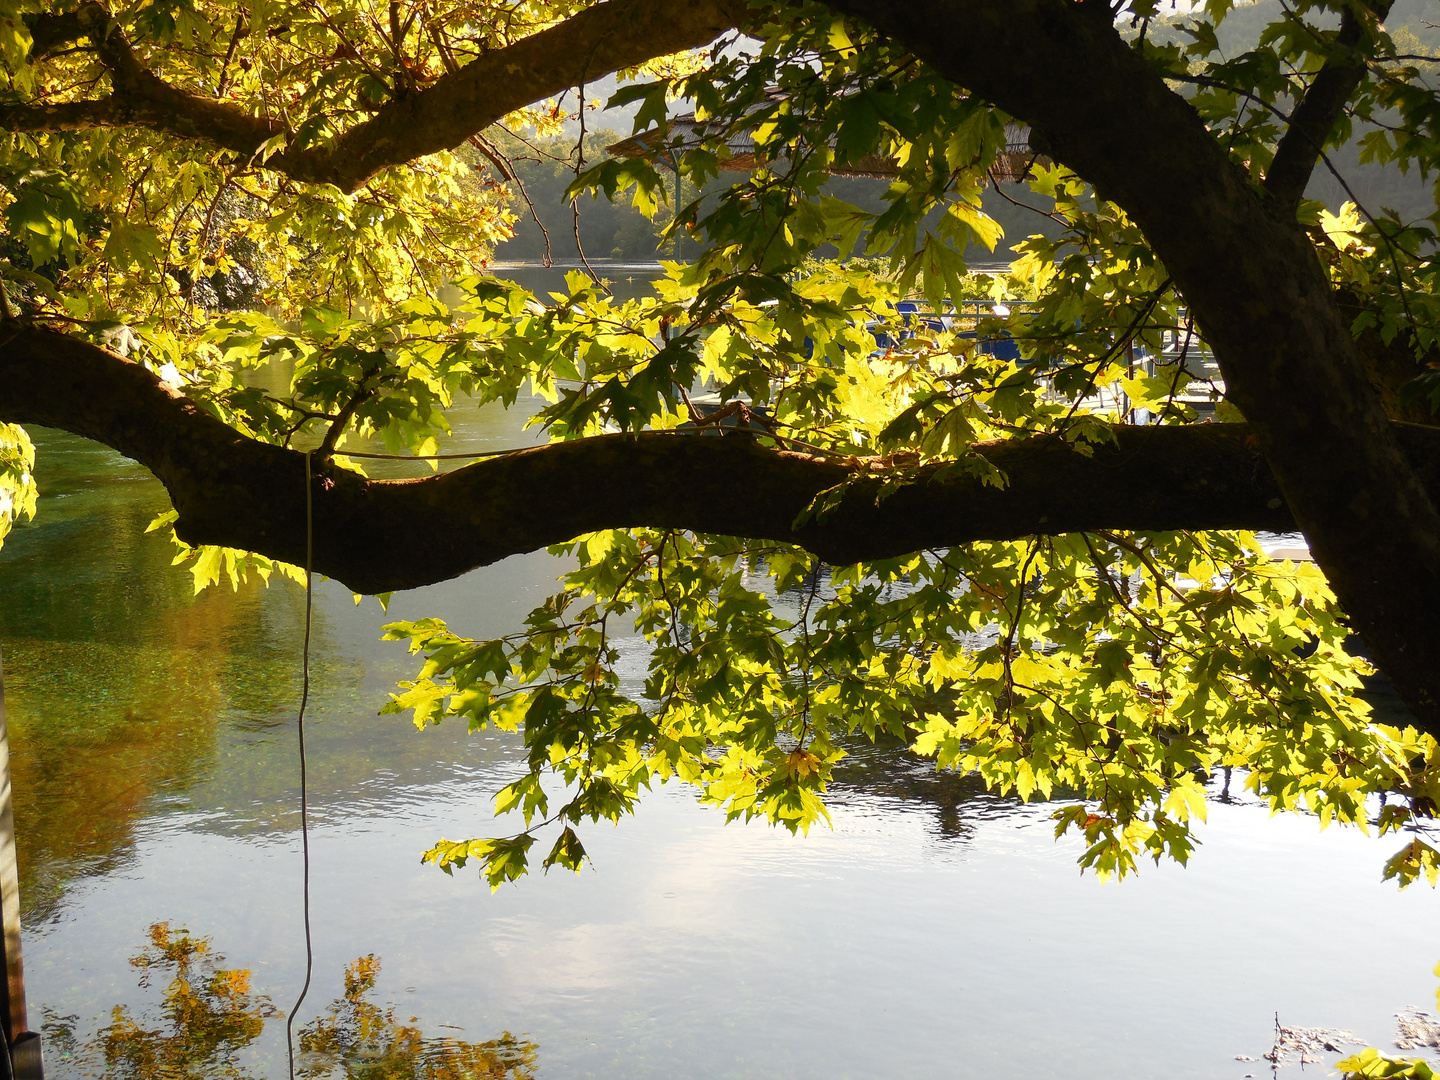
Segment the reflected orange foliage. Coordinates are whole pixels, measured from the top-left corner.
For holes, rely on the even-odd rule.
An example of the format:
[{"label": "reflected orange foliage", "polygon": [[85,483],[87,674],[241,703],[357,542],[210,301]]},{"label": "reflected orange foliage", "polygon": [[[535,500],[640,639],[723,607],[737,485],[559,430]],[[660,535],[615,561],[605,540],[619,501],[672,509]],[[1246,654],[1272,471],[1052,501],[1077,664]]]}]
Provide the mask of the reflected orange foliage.
[{"label": "reflected orange foliage", "polygon": [[[210,939],[159,922],[149,927],[150,944],[130,960],[141,972],[138,985],[143,989],[165,978],[162,1004],[156,1017],[139,1016],[126,1005],[116,1005],[107,1025],[86,1041],[76,1041],[69,1027],[58,1025],[47,1033],[47,1043],[59,1051],[72,1076],[126,1080],[255,1080],[242,1056],[263,1032],[266,1021],[283,1016],[267,996],[252,992],[250,970],[222,968],[224,956],[213,951]],[[538,1049],[534,1042],[505,1033],[497,1039],[476,1043],[450,1037],[426,1037],[420,1028],[398,1020],[393,1007],[382,1007],[369,1000],[381,970],[380,959],[372,954],[358,958],[345,968],[344,995],[298,1033],[297,1076],[309,1080],[534,1080]]]}]

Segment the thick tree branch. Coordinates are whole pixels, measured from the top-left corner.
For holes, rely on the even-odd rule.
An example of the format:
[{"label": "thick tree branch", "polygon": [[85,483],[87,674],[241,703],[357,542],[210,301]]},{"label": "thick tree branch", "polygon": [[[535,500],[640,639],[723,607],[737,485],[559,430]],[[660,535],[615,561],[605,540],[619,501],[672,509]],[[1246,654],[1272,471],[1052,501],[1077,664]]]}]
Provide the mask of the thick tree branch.
[{"label": "thick tree branch", "polygon": [[119,102],[112,96],[101,99],[31,106],[21,105],[0,108],[0,129],[12,132],[50,132],[77,131],[108,127],[127,126],[132,122],[124,116]]},{"label": "thick tree branch", "polygon": [[1089,17],[1072,0],[950,0],[895,4],[885,0],[826,0],[832,7],[864,18],[956,82],[1030,124],[1052,153],[1135,219],[1183,293],[1225,375],[1228,395],[1251,422],[1288,502],[1350,618],[1414,714],[1431,731],[1440,729],[1440,510],[1413,469],[1366,375],[1354,341],[1307,235],[1294,220],[1277,216],[1192,108],[1110,25]]},{"label": "thick tree branch", "polygon": [[21,105],[0,109],[0,128],[11,131],[76,130],[99,127],[139,126],[228,148],[247,157],[254,154],[269,139],[284,130],[280,122],[253,116],[230,104],[174,88],[153,74],[142,62],[107,9],[89,0],[70,13],[31,17],[35,56],[43,56],[62,46],[89,38],[98,58],[109,69],[112,87],[106,98],[49,105]]},{"label": "thick tree branch", "polygon": [[[420,92],[387,103],[373,118],[341,135],[332,149],[302,163],[308,153],[300,155],[295,167],[311,169],[312,177],[351,191],[384,167],[456,146],[514,110],[583,83],[658,56],[706,45],[739,22],[747,8],[745,0],[609,0],[576,14],[556,26],[474,60]],[[275,167],[289,170],[284,154]]]},{"label": "thick tree branch", "polygon": [[[550,28],[479,57],[421,91],[395,97],[370,118],[323,145],[285,149],[267,159],[266,166],[302,182],[329,183],[351,193],[384,168],[453,147],[517,109],[579,84],[661,55],[706,45],[739,21],[747,9],[746,0],[606,0]],[[15,131],[71,130],[103,126],[137,126],[214,144],[248,157],[285,129],[279,121],[252,115],[231,103],[173,88],[147,69],[106,8],[89,0],[72,14],[31,17],[37,56],[87,37],[111,73],[112,93],[96,101],[0,108],[0,129]]]},{"label": "thick tree branch", "polygon": [[[1333,44],[1334,51],[1317,74],[1309,89],[1290,114],[1288,126],[1265,178],[1265,187],[1275,199],[1277,214],[1292,219],[1324,147],[1352,94],[1359,85],[1366,71],[1365,58],[1356,48],[1375,29],[1348,7],[1343,8],[1341,25]],[[1381,23],[1388,13],[1394,0],[1376,0],[1370,5],[1374,24]]]},{"label": "thick tree branch", "polygon": [[22,18],[32,36],[30,55],[32,61],[38,61],[49,57],[57,52],[86,38],[89,30],[82,24],[79,11],[69,11],[61,13],[29,13]]},{"label": "thick tree branch", "polygon": [[[867,480],[860,465],[765,448],[749,437],[663,433],[602,437],[536,448],[419,480],[375,481],[332,467],[315,479],[315,569],[361,592],[380,592],[429,584],[504,558],[605,528],[655,526],[795,542],[837,565],[976,540],[1098,529],[1293,528],[1293,521],[1251,433],[1242,424],[1115,429],[1116,442],[1085,455],[1050,436],[985,445],[979,451],[1008,475],[1004,490],[968,478],[937,482],[934,469],[921,470],[916,481],[877,503],[880,478]],[[179,513],[177,531],[185,540],[247,549],[291,562],[303,562],[305,546],[304,455],[243,437],[161,383],[149,370],[84,342],[40,328],[18,327],[0,348],[0,420],[55,426],[105,443],[149,467],[166,486]],[[1435,490],[1440,491],[1440,429],[1403,425],[1407,446]],[[797,531],[792,523],[818,493],[848,480],[855,481],[834,513]]]}]

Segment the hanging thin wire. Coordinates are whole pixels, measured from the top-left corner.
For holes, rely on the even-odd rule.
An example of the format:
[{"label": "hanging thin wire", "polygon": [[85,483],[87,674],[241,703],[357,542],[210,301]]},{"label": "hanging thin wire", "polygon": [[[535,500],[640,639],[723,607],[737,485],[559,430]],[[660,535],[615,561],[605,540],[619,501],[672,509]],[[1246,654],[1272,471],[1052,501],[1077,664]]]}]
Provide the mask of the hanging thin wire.
[{"label": "hanging thin wire", "polygon": [[308,788],[304,720],[310,684],[309,660],[311,636],[313,585],[312,575],[313,557],[313,497],[311,479],[311,454],[308,450],[305,454],[306,522],[306,560],[305,564],[306,592],[304,638],[302,657],[302,695],[297,717],[297,723],[300,769],[300,798],[303,877],[303,914],[306,964],[304,982],[298,998],[289,1012],[286,1025],[288,1070],[290,1080],[295,1080],[293,1024],[296,1015],[310,988],[313,966],[313,948],[310,909],[310,859],[308,825]]}]

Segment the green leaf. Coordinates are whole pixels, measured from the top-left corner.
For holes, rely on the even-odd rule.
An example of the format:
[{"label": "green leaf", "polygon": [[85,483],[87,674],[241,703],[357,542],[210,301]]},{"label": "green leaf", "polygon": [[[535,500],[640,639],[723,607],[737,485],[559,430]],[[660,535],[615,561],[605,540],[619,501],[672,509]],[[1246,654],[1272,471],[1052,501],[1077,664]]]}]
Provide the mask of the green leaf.
[{"label": "green leaf", "polygon": [[547,871],[551,867],[557,865],[579,873],[586,858],[585,851],[573,829],[567,826],[561,833],[544,861],[544,867]]}]

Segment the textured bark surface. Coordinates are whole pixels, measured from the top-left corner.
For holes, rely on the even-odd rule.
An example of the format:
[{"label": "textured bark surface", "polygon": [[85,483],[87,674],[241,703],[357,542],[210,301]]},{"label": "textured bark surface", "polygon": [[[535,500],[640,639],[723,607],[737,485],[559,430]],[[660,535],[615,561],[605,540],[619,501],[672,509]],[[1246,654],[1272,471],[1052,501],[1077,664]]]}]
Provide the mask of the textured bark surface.
[{"label": "textured bark surface", "polygon": [[[969,541],[1095,529],[1293,528],[1293,520],[1250,430],[1244,424],[1116,429],[1117,441],[1086,456],[1052,436],[987,445],[980,451],[1009,476],[1004,490],[967,478],[937,481],[933,469],[877,503],[878,480],[865,480],[857,464],[768,449],[749,437],[663,433],[601,437],[532,449],[419,480],[369,480],[339,469],[318,470],[314,481],[315,569],[367,594],[419,586],[593,530],[637,526],[669,527],[799,543],[837,565]],[[176,529],[185,540],[251,550],[303,564],[305,545],[305,455],[246,439],[161,383],[143,367],[70,337],[29,327],[0,344],[0,420],[55,426],[105,443],[150,468],[166,486],[180,515]],[[1435,491],[1440,492],[1440,429],[1405,425],[1402,436]],[[858,477],[834,513],[797,531],[791,526],[816,493]]]},{"label": "textured bark surface", "polygon": [[[1423,424],[1435,422],[1428,400],[1424,395],[1415,395],[1405,399],[1401,394],[1407,385],[1427,371],[1427,362],[1440,361],[1440,347],[1431,345],[1423,360],[1417,357],[1414,347],[1402,333],[1386,341],[1378,326],[1364,326],[1355,338],[1366,376],[1390,419]],[[1338,291],[1335,298],[1343,321],[1352,326],[1367,310],[1362,299],[1347,291]]]},{"label": "textured bark surface", "polygon": [[1306,93],[1289,115],[1287,128],[1265,177],[1265,188],[1275,201],[1274,212],[1293,219],[1322,151],[1349,99],[1361,82],[1366,70],[1366,59],[1356,49],[1373,28],[1383,21],[1393,5],[1393,0],[1368,0],[1368,11],[1359,5],[1342,9],[1340,29],[1334,41],[1334,50],[1314,79]]},{"label": "textured bark surface", "polygon": [[1440,512],[1412,468],[1374,391],[1309,238],[1277,199],[1250,184],[1189,105],[1119,36],[1112,22],[1069,0],[928,0],[900,5],[883,0],[833,0],[832,6],[866,19],[957,82],[1033,126],[1053,155],[1136,220],[1172,275],[1221,365],[1230,398],[1250,420],[1293,513],[1352,621],[1416,717],[1440,732]]},{"label": "textured bark surface", "polygon": [[[1270,190],[1251,185],[1193,111],[1116,33],[1110,6],[1100,0],[830,0],[831,6],[867,19],[958,83],[1032,125],[1039,144],[1131,214],[1165,262],[1222,366],[1231,398],[1253,423],[1250,434],[1225,428],[1121,431],[1118,445],[1086,458],[1042,440],[985,449],[1012,477],[1004,493],[971,482],[917,484],[878,504],[858,488],[836,515],[796,536],[789,524],[812,495],[845,477],[842,464],[767,450],[741,440],[664,435],[602,440],[532,451],[430,480],[386,484],[337,473],[318,495],[317,568],[367,592],[416,585],[598,527],[659,524],[799,541],[834,561],[898,553],[931,544],[1081,528],[1278,527],[1297,521],[1356,626],[1418,720],[1440,733],[1440,527],[1428,430],[1391,425],[1308,237],[1294,220],[1293,199],[1314,164],[1314,145],[1359,75],[1342,47],[1293,118]],[[298,455],[245,440],[166,391],[135,366],[43,331],[23,330],[0,349],[0,418],[57,425],[106,442],[151,467],[171,489],[186,539],[243,547],[297,562],[303,535],[303,465]],[[396,100],[325,148],[281,153],[268,160],[295,178],[353,189],[379,169],[454,144],[518,106],[648,57],[707,42],[744,14],[727,0],[609,0],[515,45],[489,53],[419,93]],[[40,16],[33,24],[39,48],[61,48],[88,39],[113,71],[111,97],[69,106],[0,109],[0,126],[18,130],[134,123],[250,153],[274,131],[266,122],[160,82],[109,25],[105,10],[89,2],[67,16]]]},{"label": "textured bark surface", "polygon": [[[652,58],[709,44],[745,14],[744,0],[606,0],[550,28],[479,57],[421,90],[389,101],[370,118],[346,130],[330,144],[279,152],[266,159],[266,167],[303,182],[332,184],[349,193],[384,168],[456,146],[518,108]],[[285,128],[279,121],[255,116],[228,103],[168,85],[147,68],[105,7],[91,0],[70,13],[28,16],[37,56],[87,40],[111,73],[111,94],[98,99],[39,106],[0,106],[0,129],[11,131],[79,130],[102,127],[139,126],[216,145],[248,157]]]}]

